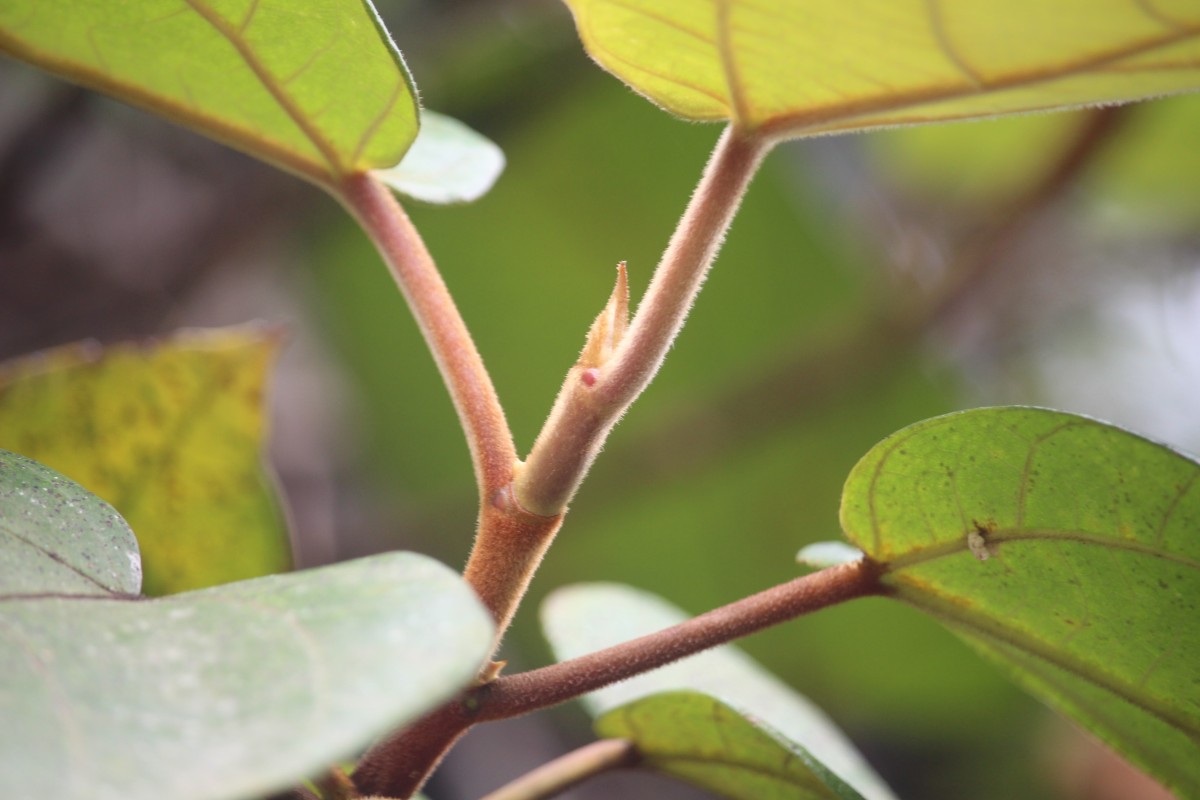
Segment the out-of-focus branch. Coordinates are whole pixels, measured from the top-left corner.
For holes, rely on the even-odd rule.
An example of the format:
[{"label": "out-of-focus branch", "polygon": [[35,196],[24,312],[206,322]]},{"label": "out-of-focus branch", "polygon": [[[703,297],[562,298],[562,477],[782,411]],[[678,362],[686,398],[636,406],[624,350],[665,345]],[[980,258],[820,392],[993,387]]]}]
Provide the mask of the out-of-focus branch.
[{"label": "out-of-focus branch", "polygon": [[520,777],[501,788],[485,796],[480,800],[546,800],[594,776],[610,770],[633,766],[639,761],[640,757],[632,742],[621,739],[604,739],[592,743],[564,755]]}]

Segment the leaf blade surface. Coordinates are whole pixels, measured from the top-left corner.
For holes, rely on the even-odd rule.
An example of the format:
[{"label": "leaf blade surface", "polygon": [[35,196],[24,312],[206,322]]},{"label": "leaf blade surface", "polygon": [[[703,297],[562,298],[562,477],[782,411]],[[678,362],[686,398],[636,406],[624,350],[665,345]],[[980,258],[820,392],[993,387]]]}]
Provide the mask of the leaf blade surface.
[{"label": "leaf blade surface", "polygon": [[666,109],[691,120],[733,119],[742,128],[784,137],[1137,99],[1200,88],[1200,10],[1183,0],[1168,3],[1074,0],[1047,5],[1036,0],[949,2],[934,0],[862,0],[858,2],[768,2],[749,0],[567,0],[586,50],[605,68]]},{"label": "leaf blade surface", "polygon": [[184,333],[149,345],[123,344],[101,349],[89,344],[69,345],[0,365],[0,446],[36,459],[85,486],[113,504],[137,531],[146,575],[145,592],[165,594],[283,571],[291,565],[286,526],[260,454],[267,434],[264,401],[268,371],[279,347],[279,335],[263,328],[248,327]]},{"label": "leaf blade surface", "polygon": [[711,696],[697,692],[677,691],[652,694],[608,712],[596,720],[596,731],[601,737],[626,739],[636,745],[642,765],[737,800],[863,800],[861,796],[805,750]]},{"label": "leaf blade surface", "polygon": [[1047,702],[1076,718],[1119,750],[1185,795],[1200,790],[1200,690],[1194,667],[1200,657],[1200,640],[1194,626],[1200,599],[1200,465],[1175,451],[1096,420],[1041,409],[999,408],[968,411],[918,423],[877,444],[852,471],[843,495],[842,522],[849,538],[885,567],[884,583],[894,596],[942,620]]},{"label": "leaf blade surface", "polygon": [[156,0],[116,4],[93,0],[16,0],[0,6],[0,51],[147,109],[318,182],[398,162],[418,131],[418,108],[410,77],[369,0],[316,0],[299,4],[280,0]]}]

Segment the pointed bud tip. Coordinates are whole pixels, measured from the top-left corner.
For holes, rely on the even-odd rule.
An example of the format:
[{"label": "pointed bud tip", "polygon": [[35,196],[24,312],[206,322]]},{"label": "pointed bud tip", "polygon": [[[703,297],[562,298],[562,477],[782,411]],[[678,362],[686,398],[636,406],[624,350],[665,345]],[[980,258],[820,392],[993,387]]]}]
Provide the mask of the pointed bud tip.
[{"label": "pointed bud tip", "polygon": [[627,276],[626,262],[622,261],[617,266],[618,273],[615,286],[605,306],[592,325],[577,365],[587,368],[598,368],[608,361],[623,337],[628,326],[629,318],[629,290]]}]

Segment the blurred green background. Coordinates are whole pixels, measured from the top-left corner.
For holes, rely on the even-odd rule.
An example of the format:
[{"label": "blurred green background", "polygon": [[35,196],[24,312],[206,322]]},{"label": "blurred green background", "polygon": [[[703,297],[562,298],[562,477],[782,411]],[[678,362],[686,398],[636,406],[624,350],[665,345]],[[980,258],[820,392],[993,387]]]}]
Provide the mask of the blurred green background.
[{"label": "blurred green background", "polygon": [[[1191,451],[1200,450],[1200,359],[1199,102],[1186,96],[1115,112],[1088,111],[797,142],[778,148],[757,178],[700,299],[658,379],[618,428],[578,497],[505,646],[514,668],[539,665],[549,656],[537,630],[536,605],[552,588],[577,581],[625,581],[698,613],[795,576],[794,553],[805,543],[836,537],[839,487],[858,457],[879,439],[911,422],[963,407],[1010,403],[1047,405],[1102,417]],[[422,550],[457,565],[465,561],[474,520],[474,492],[467,452],[444,389],[402,301],[370,245],[335,205],[304,185],[145,116],[5,63],[0,71],[0,354],[7,356],[87,335],[109,340],[260,317],[291,324],[296,342],[277,379],[275,462],[293,509],[299,559],[306,565],[395,548]],[[549,0],[413,2],[379,4],[430,108],[461,118],[504,148],[509,166],[493,192],[471,207],[410,207],[490,367],[521,450],[527,450],[623,259],[638,298],[720,131],[671,119],[592,65],[581,52],[567,10]],[[1151,797],[1102,777],[1110,766],[938,625],[894,604],[868,599],[788,624],[746,640],[745,649],[834,715],[903,798]],[[474,797],[588,735],[581,711],[569,709],[470,737],[431,786],[433,798]],[[671,790],[658,780],[606,779],[577,797],[665,797]]]}]

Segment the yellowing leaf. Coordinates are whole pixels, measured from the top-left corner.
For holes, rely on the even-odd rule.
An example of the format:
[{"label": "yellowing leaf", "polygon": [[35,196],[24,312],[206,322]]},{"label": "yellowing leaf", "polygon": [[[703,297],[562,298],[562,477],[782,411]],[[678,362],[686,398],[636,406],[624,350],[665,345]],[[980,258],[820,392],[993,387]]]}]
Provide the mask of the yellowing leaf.
[{"label": "yellowing leaf", "polygon": [[368,0],[142,0],[120,3],[101,0],[6,0],[0,4],[0,51],[152,111],[317,181],[368,169],[389,167],[398,162],[417,134],[417,103],[408,73]]},{"label": "yellowing leaf", "polygon": [[1192,0],[802,0],[565,0],[572,10],[585,48],[601,65],[668,110],[694,120],[730,119],[745,128],[783,137],[1135,99],[1200,88],[1200,5]]},{"label": "yellowing leaf", "polygon": [[259,329],[244,328],[190,333],[153,345],[70,345],[0,366],[0,446],[47,464],[111,503],[129,522],[139,540],[145,573],[144,591],[149,594],[172,593],[286,570],[291,565],[285,526],[259,457],[265,433],[263,402],[265,376],[277,350],[278,336]]}]

